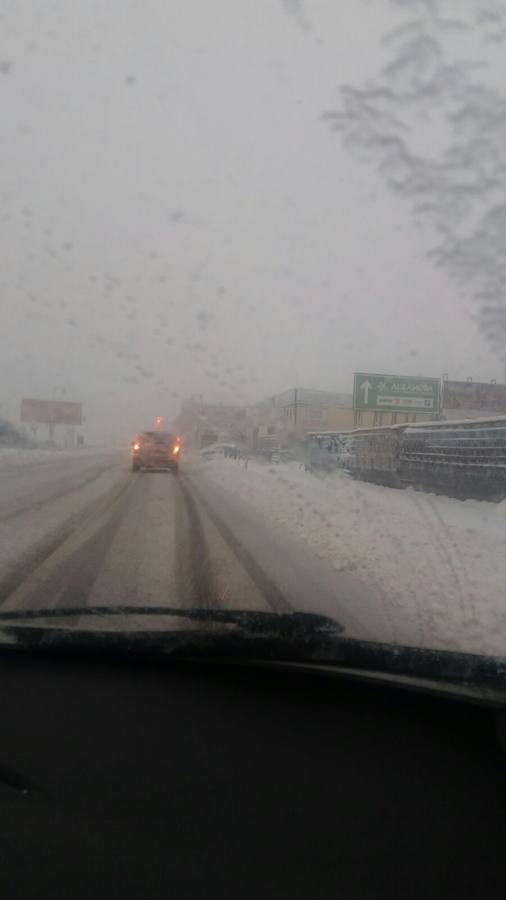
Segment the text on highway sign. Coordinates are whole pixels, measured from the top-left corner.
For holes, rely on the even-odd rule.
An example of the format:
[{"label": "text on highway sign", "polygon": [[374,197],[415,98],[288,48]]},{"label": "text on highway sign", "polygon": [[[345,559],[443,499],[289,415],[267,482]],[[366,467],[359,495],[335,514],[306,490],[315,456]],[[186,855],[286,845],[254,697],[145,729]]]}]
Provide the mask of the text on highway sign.
[{"label": "text on highway sign", "polygon": [[439,379],[416,376],[383,375],[368,373],[355,373],[354,380],[353,405],[355,409],[398,412],[413,412],[438,413],[440,408],[440,383]]}]

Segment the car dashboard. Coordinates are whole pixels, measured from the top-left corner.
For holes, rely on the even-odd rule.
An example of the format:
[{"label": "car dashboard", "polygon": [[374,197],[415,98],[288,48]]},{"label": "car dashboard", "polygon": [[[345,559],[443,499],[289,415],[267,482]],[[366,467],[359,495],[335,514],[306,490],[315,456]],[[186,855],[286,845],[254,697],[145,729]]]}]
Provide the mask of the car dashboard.
[{"label": "car dashboard", "polygon": [[506,757],[497,732],[500,715],[496,710],[312,671],[272,667],[198,662],[179,663],[88,655],[61,655],[4,650],[0,655],[2,737],[0,753],[0,876],[4,898],[207,898],[330,898],[502,897],[506,880]]}]

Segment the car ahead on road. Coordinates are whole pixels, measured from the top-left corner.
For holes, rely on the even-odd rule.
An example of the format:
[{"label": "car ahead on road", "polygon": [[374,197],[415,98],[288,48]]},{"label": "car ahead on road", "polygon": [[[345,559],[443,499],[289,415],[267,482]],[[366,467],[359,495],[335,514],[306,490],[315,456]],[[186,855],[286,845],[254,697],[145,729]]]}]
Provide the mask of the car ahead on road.
[{"label": "car ahead on road", "polygon": [[180,440],[172,434],[165,432],[146,431],[139,434],[131,444],[132,462],[132,470],[137,471],[142,468],[165,469],[177,472],[181,448]]}]

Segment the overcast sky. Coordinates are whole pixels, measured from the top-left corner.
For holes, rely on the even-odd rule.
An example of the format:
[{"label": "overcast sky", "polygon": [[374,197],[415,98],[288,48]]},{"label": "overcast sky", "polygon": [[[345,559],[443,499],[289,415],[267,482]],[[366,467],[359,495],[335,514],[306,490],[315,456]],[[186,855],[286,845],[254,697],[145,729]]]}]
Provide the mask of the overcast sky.
[{"label": "overcast sky", "polygon": [[215,401],[246,403],[294,385],[351,391],[353,371],[383,371],[486,380],[502,377],[501,366],[480,335],[467,302],[444,274],[427,261],[431,235],[416,229],[400,199],[389,194],[373,168],[360,167],[321,119],[324,110],[337,106],[339,86],[372,78],[384,62],[383,34],[396,23],[390,2],[273,0],[83,0],[47,2],[3,0],[0,27],[0,93],[2,129],[0,177],[2,238],[0,410],[17,420],[21,396],[64,396],[85,402],[89,437],[123,436],[150,424],[155,415],[174,416],[182,398],[194,394]]}]

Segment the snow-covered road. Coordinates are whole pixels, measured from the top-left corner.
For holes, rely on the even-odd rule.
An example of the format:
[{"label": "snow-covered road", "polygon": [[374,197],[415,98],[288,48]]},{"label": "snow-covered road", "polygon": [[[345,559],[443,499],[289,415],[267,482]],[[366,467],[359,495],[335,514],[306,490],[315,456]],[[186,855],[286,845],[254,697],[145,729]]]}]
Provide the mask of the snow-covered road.
[{"label": "snow-covered road", "polygon": [[[95,605],[153,605],[214,607],[285,612],[290,610],[317,611],[337,619],[350,633],[373,638],[375,628],[356,619],[357,609],[347,611],[336,602],[336,578],[327,579],[311,555],[270,525],[247,504],[234,504],[234,498],[214,491],[212,482],[204,478],[198,464],[184,463],[177,478],[168,472],[131,473],[127,456],[98,452],[75,455],[56,454],[50,459],[35,456],[8,462],[0,473],[0,602],[6,609]],[[343,575],[347,596],[354,595],[357,608],[360,600],[352,582]]]},{"label": "snow-covered road", "polygon": [[79,525],[86,511],[97,503],[109,504],[126,477],[118,453],[101,450],[66,451],[13,450],[1,449],[0,454],[0,602],[18,584],[35,570],[39,562],[49,555],[55,547]]},{"label": "snow-covered road", "polygon": [[[355,481],[343,472],[320,476],[304,470],[297,462],[283,465],[248,463],[218,457],[198,463],[202,476],[236,501],[254,508],[266,523],[302,543],[327,574],[330,567],[337,575],[350,575],[361,588],[360,621],[372,623],[378,639],[444,649],[506,655],[506,501],[499,504],[459,500],[407,490],[402,491]],[[339,602],[347,606],[346,591]]]},{"label": "snow-covered road", "polygon": [[186,456],[177,478],[168,473],[131,473],[127,456],[101,450],[70,452],[0,452],[0,601],[6,608],[19,607],[130,604],[311,611],[335,618],[349,636],[406,645],[498,655],[506,655],[506,504],[463,502],[407,490],[401,491],[355,482],[342,473],[319,477],[293,464],[275,465]]}]

